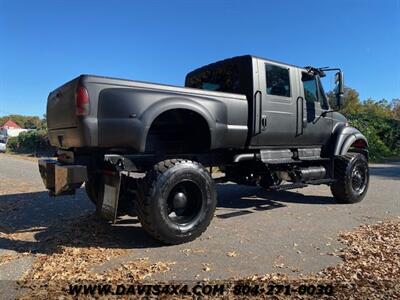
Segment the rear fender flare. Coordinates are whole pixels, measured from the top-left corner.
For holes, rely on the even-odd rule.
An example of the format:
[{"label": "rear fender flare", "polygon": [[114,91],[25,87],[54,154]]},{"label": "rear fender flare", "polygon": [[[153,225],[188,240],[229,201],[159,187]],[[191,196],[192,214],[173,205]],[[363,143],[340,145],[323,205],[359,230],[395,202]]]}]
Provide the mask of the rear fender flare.
[{"label": "rear fender flare", "polygon": [[198,114],[207,122],[210,132],[211,142],[210,140],[210,144],[212,149],[215,141],[216,131],[216,120],[212,115],[205,107],[198,103],[189,99],[175,98],[168,98],[161,101],[158,101],[152,105],[147,109],[143,113],[140,118],[144,128],[140,143],[139,149],[140,153],[145,151],[147,135],[152,124],[157,117],[163,113],[170,110],[177,109],[184,109],[192,111]]}]

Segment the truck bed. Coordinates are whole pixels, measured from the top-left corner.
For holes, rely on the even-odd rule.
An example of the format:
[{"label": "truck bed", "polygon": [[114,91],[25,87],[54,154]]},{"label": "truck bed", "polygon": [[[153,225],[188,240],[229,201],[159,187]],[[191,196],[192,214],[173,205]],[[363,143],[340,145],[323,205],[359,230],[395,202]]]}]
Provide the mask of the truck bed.
[{"label": "truck bed", "polygon": [[[233,148],[244,148],[248,132],[248,103],[245,95],[218,92],[120,79],[89,75],[81,75],[60,87],[49,94],[47,108],[47,117],[50,143],[54,146],[65,149],[72,148],[92,147],[101,148],[123,148],[133,152],[146,152],[146,141],[151,127],[156,118],[169,111],[190,112],[194,117],[204,121],[208,128],[210,136],[210,149]],[[89,111],[87,115],[81,116],[76,115],[75,91],[80,85],[87,89],[89,97]],[[173,133],[168,132],[169,138],[173,138]]]}]

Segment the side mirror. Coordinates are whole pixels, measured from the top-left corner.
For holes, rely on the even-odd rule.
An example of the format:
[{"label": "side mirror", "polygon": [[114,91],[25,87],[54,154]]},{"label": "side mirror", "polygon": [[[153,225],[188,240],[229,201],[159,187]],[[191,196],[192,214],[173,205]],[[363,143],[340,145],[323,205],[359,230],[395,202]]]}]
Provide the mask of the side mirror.
[{"label": "side mirror", "polygon": [[340,110],[340,108],[343,103],[344,87],[344,82],[343,73],[344,72],[340,71],[335,74],[335,82],[336,86],[335,90],[336,100],[336,105]]}]

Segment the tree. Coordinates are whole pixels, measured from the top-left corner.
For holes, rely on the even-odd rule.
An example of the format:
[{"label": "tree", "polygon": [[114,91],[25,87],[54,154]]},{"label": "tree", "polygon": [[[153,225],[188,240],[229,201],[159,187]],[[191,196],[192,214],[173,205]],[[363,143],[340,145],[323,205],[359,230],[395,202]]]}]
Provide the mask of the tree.
[{"label": "tree", "polygon": [[[385,157],[392,156],[398,156],[400,153],[400,99],[394,99],[390,102],[384,99],[377,101],[370,98],[364,101],[360,101],[358,92],[354,89],[345,86],[344,101],[343,105],[339,111],[347,117],[351,125],[359,129],[367,138],[369,142],[369,149],[371,160],[378,160]],[[333,91],[327,94],[331,106],[335,105],[336,100]]]},{"label": "tree", "polygon": [[393,112],[391,108],[391,105],[387,100],[383,99],[379,101],[374,101],[374,100],[370,98],[363,102],[362,111],[368,115],[374,117],[389,118],[393,118]]},{"label": "tree", "polygon": [[[360,111],[362,105],[361,104],[359,97],[359,93],[354,89],[345,86],[344,91],[343,100],[343,104],[341,108],[341,113],[345,114],[343,115],[348,115],[355,114]],[[335,107],[336,99],[336,95],[331,91],[327,94],[329,102],[329,103],[331,107]]]},{"label": "tree", "polygon": [[45,114],[43,114],[43,119],[42,117],[40,124],[40,128],[38,129],[45,130],[47,131],[47,115]]},{"label": "tree", "polygon": [[391,103],[391,105],[393,113],[393,118],[398,119],[396,120],[400,120],[400,98],[396,98],[398,99],[393,99]]}]

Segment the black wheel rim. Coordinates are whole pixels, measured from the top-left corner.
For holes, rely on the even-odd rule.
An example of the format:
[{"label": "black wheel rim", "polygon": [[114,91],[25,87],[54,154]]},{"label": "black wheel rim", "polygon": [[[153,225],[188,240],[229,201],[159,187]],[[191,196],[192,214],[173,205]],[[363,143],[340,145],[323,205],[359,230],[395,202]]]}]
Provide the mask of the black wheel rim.
[{"label": "black wheel rim", "polygon": [[351,186],[354,192],[358,194],[362,194],[364,192],[367,185],[367,179],[368,181],[367,174],[367,169],[362,165],[356,165],[353,169],[351,175]]},{"label": "black wheel rim", "polygon": [[169,194],[167,201],[167,213],[169,220],[178,225],[186,225],[190,223],[197,218],[201,211],[203,203],[203,196],[201,190],[196,183],[192,181],[187,180],[179,183],[173,188]]}]

